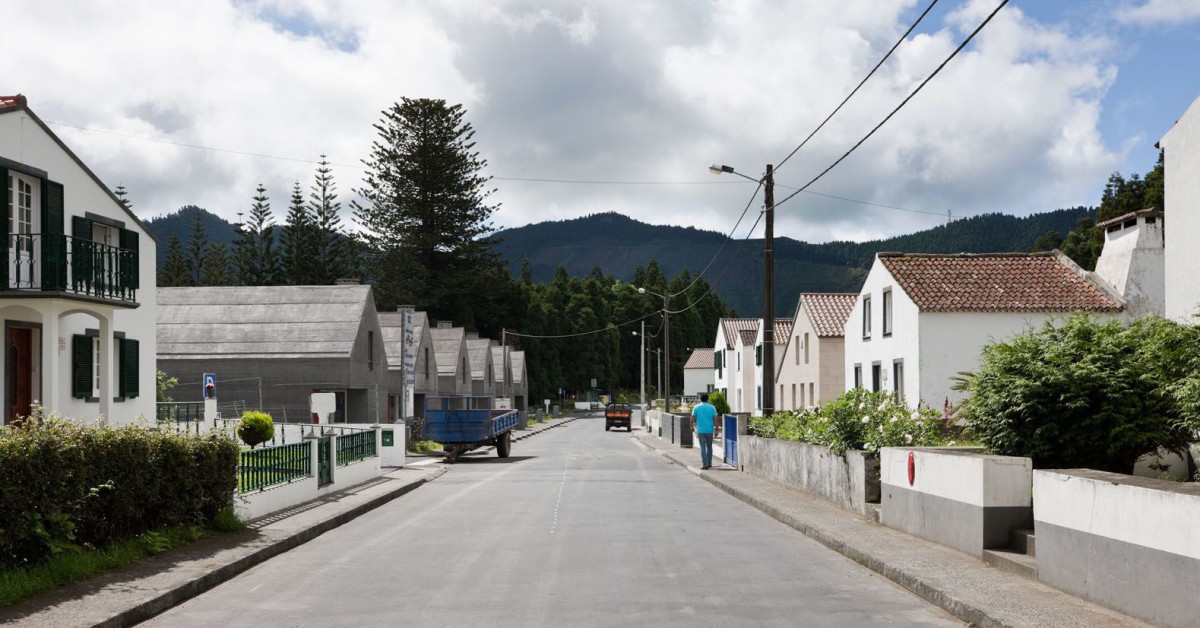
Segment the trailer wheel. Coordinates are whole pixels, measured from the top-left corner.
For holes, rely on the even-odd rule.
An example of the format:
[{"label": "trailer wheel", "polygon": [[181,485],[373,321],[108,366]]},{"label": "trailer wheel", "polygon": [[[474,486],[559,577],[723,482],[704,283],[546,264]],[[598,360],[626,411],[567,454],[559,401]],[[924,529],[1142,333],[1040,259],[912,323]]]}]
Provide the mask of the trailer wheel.
[{"label": "trailer wheel", "polygon": [[496,444],[496,450],[498,457],[503,458],[509,457],[511,450],[511,432],[505,432],[502,437],[498,438]]}]

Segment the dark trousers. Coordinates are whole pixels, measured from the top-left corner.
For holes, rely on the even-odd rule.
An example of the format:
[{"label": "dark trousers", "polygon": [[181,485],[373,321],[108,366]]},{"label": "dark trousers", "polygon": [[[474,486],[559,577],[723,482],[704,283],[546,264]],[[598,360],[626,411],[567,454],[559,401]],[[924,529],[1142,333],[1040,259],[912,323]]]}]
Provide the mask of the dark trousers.
[{"label": "dark trousers", "polygon": [[713,433],[698,433],[697,436],[699,441],[702,466],[707,468],[712,466],[713,440]]}]

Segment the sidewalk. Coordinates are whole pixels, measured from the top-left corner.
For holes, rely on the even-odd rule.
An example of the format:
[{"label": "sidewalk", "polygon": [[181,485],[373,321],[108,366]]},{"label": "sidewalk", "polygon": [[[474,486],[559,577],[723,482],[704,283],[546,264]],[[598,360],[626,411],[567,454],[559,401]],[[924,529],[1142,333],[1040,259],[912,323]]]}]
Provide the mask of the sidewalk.
[{"label": "sidewalk", "polygon": [[[447,472],[439,458],[427,458],[403,468],[395,469],[375,479],[268,516],[251,523],[246,531],[208,539],[48,592],[7,608],[0,608],[0,625],[37,627],[130,626],[145,620],[209,589],[271,558],[309,541],[433,480]],[[521,440],[572,421],[568,418],[535,425],[515,433],[514,440]]]},{"label": "sidewalk", "polygon": [[733,496],[887,578],[972,625],[984,627],[999,626],[1109,627],[1143,626],[1147,624],[1024,577],[990,567],[977,558],[880,525],[808,493],[793,490],[715,462],[712,470],[699,470],[699,449],[681,449],[643,430],[630,436],[636,444],[695,474]]}]

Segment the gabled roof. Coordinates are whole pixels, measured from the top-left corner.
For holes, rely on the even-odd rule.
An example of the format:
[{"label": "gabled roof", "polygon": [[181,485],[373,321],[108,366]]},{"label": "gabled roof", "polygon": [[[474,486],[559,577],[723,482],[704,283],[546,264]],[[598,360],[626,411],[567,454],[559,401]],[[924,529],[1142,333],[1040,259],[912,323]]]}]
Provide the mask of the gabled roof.
[{"label": "gabled roof", "polygon": [[697,348],[690,355],[683,368],[686,369],[710,369],[714,368],[714,350],[710,348]]},{"label": "gabled roof", "polygon": [[751,340],[747,343],[743,342],[745,344],[752,344],[756,335],[760,323],[759,319],[749,318],[723,318],[719,321],[723,328],[727,346],[726,349],[732,349],[735,347],[734,338],[742,338],[741,333],[749,330],[752,334]]},{"label": "gabled roof", "polygon": [[1163,218],[1165,213],[1155,208],[1148,208],[1131,212],[1095,224],[1095,228],[1102,229],[1111,225],[1123,223],[1128,220],[1134,220],[1140,217],[1146,217]]},{"label": "gabled roof", "polygon": [[493,380],[498,383],[504,383],[504,356],[505,348],[498,346],[491,346],[490,348],[492,356],[492,363],[497,366],[493,368]]},{"label": "gabled roof", "polygon": [[160,359],[222,358],[344,358],[350,356],[365,310],[373,307],[370,285],[340,286],[185,287],[187,288],[157,288],[157,354]]},{"label": "gabled roof", "polygon": [[743,330],[739,331],[739,335],[741,343],[741,346],[753,346],[757,338],[757,329],[752,330]]},{"label": "gabled roof", "polygon": [[486,339],[476,338],[466,340],[467,345],[468,361],[472,379],[485,379],[486,371],[486,365],[491,352],[490,340]]},{"label": "gabled roof", "polygon": [[922,312],[1020,312],[1121,311],[1123,304],[1099,285],[1088,272],[1084,271],[1058,251],[1044,253],[960,254],[955,255],[879,253],[878,259]]},{"label": "gabled roof", "polygon": [[459,364],[459,360],[465,336],[463,328],[459,327],[444,328],[440,327],[430,328],[430,333],[432,338],[436,357],[439,375],[456,375]]},{"label": "gabled roof", "polygon": [[860,294],[854,293],[802,293],[800,297],[800,306],[815,330],[818,337],[840,337],[844,335],[844,328]]},{"label": "gabled roof", "polygon": [[[385,352],[388,359],[389,370],[401,370],[403,366],[403,321],[401,312],[382,312],[378,315]],[[412,351],[414,356],[420,346],[423,328],[417,325],[418,315],[424,317],[424,312],[414,312],[411,318],[413,325],[412,335],[413,341]]]},{"label": "gabled roof", "polygon": [[511,351],[509,356],[510,366],[512,370],[512,380],[514,384],[519,384],[524,381],[525,367],[525,351]]},{"label": "gabled roof", "polygon": [[787,338],[789,337],[794,326],[794,318],[774,318],[775,336],[775,341],[777,344],[781,343],[785,343]]}]

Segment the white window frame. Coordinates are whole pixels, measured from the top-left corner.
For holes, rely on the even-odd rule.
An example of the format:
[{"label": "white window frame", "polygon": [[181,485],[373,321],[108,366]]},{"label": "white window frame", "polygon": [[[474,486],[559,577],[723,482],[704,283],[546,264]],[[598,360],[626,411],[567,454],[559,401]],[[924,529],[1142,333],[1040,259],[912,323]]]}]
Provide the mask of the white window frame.
[{"label": "white window frame", "polygon": [[893,331],[893,303],[892,288],[884,288],[882,295],[882,332],[885,337],[891,336]]}]

